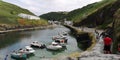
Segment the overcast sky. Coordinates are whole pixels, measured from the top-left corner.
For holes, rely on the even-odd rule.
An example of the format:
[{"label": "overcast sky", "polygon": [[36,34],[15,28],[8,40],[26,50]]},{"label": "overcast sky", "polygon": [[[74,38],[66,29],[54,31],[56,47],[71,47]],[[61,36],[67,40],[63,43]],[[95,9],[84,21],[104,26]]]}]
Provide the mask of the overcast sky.
[{"label": "overcast sky", "polygon": [[39,15],[53,11],[70,11],[75,9],[80,8],[89,4],[100,1],[102,0],[2,0],[16,5],[17,5],[21,7],[29,10],[35,14],[39,16]]}]

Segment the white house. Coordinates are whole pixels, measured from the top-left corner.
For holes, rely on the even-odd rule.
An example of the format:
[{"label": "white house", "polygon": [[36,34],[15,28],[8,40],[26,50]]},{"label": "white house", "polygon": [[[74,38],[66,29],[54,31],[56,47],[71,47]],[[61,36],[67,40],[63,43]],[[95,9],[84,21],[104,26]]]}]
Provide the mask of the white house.
[{"label": "white house", "polygon": [[33,20],[32,19],[36,20],[40,20],[41,19],[37,16],[32,15],[28,14],[21,13],[19,14],[18,15],[18,16],[24,18],[29,19]]}]

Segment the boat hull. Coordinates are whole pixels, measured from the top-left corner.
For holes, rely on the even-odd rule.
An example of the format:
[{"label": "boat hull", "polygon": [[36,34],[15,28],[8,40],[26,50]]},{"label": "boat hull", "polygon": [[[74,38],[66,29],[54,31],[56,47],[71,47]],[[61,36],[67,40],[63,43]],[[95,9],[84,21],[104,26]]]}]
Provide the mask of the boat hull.
[{"label": "boat hull", "polygon": [[31,43],[31,47],[33,47],[43,49],[47,47],[44,45],[39,46],[33,45]]},{"label": "boat hull", "polygon": [[27,55],[25,54],[20,54],[12,53],[11,56],[11,58],[18,59],[26,59],[27,57]]},{"label": "boat hull", "polygon": [[47,49],[52,50],[57,50],[62,48],[62,46],[54,46],[51,45],[47,46]]}]

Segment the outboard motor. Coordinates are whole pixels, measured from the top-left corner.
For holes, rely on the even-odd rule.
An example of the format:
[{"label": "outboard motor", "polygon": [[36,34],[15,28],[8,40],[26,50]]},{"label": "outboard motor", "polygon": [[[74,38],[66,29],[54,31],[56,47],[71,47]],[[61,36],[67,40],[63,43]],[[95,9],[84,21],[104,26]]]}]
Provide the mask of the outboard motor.
[{"label": "outboard motor", "polygon": [[55,42],[60,43],[60,40],[55,40]]},{"label": "outboard motor", "polygon": [[42,44],[40,48],[42,49],[47,47],[46,46],[45,44],[44,44]]}]

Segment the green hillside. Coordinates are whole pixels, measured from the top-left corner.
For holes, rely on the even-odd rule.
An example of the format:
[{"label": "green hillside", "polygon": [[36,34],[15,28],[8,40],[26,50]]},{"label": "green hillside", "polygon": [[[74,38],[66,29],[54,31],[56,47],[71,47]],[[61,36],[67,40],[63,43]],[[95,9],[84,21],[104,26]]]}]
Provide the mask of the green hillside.
[{"label": "green hillside", "polygon": [[[114,19],[114,15],[116,11],[120,8],[120,1],[118,0],[114,0],[114,1],[106,5],[101,8],[96,10],[94,13],[92,13],[84,18],[81,19],[81,18],[78,20],[73,21],[75,22],[74,26],[82,26],[80,25],[90,26],[94,27],[105,28],[111,25],[111,24]],[[86,25],[86,23],[87,23],[87,24]]]},{"label": "green hillside", "polygon": [[118,44],[120,44],[120,0],[102,0],[101,2],[97,2],[86,6],[80,9],[77,9],[72,11],[68,13],[67,18],[69,20],[75,21],[74,22],[74,26],[83,26],[92,27],[106,29],[106,31],[113,40],[112,51],[113,53],[117,53],[118,52],[117,48],[118,50]]},{"label": "green hillside", "polygon": [[66,17],[67,13],[68,12],[51,12],[44,14],[39,17],[49,20],[59,20],[57,21],[62,20]]},{"label": "green hillside", "polygon": [[[80,22],[87,18],[89,17],[87,16],[90,16],[95,13],[101,10],[102,10],[107,9],[105,7],[110,6],[110,7],[108,7],[108,9],[112,6],[111,5],[115,3],[117,0],[103,0],[99,2],[98,2],[85,6],[85,7],[74,10],[68,13],[67,19],[70,20],[74,21],[75,23],[75,25],[79,25]],[[94,18],[96,18],[95,16]],[[103,8],[104,8],[105,9],[103,9]]]},{"label": "green hillside", "polygon": [[29,10],[21,8],[21,7],[8,3],[1,0],[0,1],[0,30],[3,30],[7,28],[14,28],[23,27],[27,27],[25,26],[30,27],[31,26],[32,27],[33,26],[44,25],[48,24],[46,23],[48,22],[43,19],[39,20],[35,21],[37,20],[32,20],[24,19],[19,17],[18,14],[22,13],[26,14],[35,15],[29,11]]},{"label": "green hillside", "polygon": [[117,1],[111,3],[107,5],[106,5],[95,12],[89,15],[85,18],[80,21],[81,22],[76,22],[76,25],[80,25],[78,26],[83,25],[85,24],[83,23],[90,22],[85,25],[91,26],[89,25],[93,26],[98,26],[100,28],[105,28],[111,24],[111,23],[114,19],[114,15],[116,11],[120,8],[120,1],[119,0],[115,0]]},{"label": "green hillside", "polygon": [[19,7],[17,6],[6,2],[0,1],[0,23],[10,24],[15,23],[17,23],[13,20],[16,20],[18,18],[17,14],[22,13],[30,14],[34,15],[34,14],[27,10]]}]

